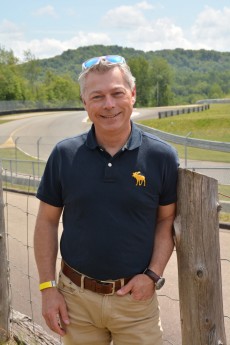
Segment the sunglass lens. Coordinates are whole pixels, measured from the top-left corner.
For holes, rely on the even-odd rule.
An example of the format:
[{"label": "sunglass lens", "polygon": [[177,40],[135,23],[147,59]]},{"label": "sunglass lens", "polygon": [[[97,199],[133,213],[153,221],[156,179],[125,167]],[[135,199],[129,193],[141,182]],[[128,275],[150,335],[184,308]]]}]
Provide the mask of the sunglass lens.
[{"label": "sunglass lens", "polygon": [[107,57],[106,55],[106,60],[112,63],[122,63],[124,62],[124,58],[120,56],[116,55],[108,55]]},{"label": "sunglass lens", "polygon": [[100,58],[101,57],[96,57],[92,58],[83,63],[83,68],[85,69],[89,68],[98,63],[98,62]]},{"label": "sunglass lens", "polygon": [[82,64],[82,69],[84,70],[92,67],[93,66],[98,64],[101,59],[104,59],[109,62],[113,64],[120,64],[125,63],[125,59],[121,56],[115,55],[106,55],[108,56],[94,57],[86,61]]}]

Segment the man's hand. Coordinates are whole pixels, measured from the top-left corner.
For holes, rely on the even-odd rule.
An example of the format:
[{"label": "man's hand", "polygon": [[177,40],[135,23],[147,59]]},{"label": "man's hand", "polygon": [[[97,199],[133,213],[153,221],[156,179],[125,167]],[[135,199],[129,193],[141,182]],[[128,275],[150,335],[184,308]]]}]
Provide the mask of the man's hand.
[{"label": "man's hand", "polygon": [[70,323],[68,315],[67,310],[66,304],[63,295],[56,289],[58,288],[48,288],[44,290],[42,290],[42,314],[46,322],[46,323],[50,329],[61,336],[64,336],[66,332],[65,333],[64,325],[68,325]]},{"label": "man's hand", "polygon": [[134,277],[124,286],[119,290],[117,291],[117,295],[122,296],[126,295],[126,294],[130,293],[135,300],[145,300],[150,299],[153,295],[155,290],[155,286],[154,283],[147,275],[143,274],[139,274]]}]

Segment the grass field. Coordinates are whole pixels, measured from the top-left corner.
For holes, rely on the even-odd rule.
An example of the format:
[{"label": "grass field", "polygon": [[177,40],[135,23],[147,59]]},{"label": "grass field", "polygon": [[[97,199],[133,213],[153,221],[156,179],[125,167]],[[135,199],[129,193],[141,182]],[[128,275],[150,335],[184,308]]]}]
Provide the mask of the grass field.
[{"label": "grass field", "polygon": [[[196,138],[215,141],[230,142],[230,104],[212,104],[209,109],[203,112],[191,113],[160,119],[154,119],[139,121],[140,123],[150,127],[174,134],[184,136],[191,132],[189,136],[191,138]],[[199,149],[192,147],[187,147],[187,159],[197,160],[219,162],[230,163],[230,154],[224,152]],[[179,157],[183,159],[185,154],[184,146],[171,143],[177,149]]]},{"label": "grass field", "polygon": [[144,120],[139,123],[167,132],[178,135],[185,136],[190,132],[192,133],[188,136],[191,138],[197,138],[201,139],[217,141],[230,142],[230,104],[211,104],[210,109],[202,112],[198,112],[186,114],[176,115],[175,116],[161,119]]}]

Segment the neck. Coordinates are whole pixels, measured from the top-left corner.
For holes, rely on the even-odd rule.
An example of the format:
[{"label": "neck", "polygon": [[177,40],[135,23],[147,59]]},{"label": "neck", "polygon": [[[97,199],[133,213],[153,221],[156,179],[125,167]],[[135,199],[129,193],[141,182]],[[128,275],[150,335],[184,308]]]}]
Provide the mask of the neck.
[{"label": "neck", "polygon": [[114,156],[126,143],[130,135],[131,131],[131,123],[130,126],[126,128],[126,129],[122,131],[120,130],[115,133],[107,132],[102,133],[98,133],[96,129],[95,130],[96,137],[98,144],[104,148],[111,156]]}]

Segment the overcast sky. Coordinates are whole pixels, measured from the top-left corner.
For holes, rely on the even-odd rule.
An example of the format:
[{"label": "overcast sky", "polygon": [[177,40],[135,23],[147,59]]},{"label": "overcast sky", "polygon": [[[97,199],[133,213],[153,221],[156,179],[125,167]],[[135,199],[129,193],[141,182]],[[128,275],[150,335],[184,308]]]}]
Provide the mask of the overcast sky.
[{"label": "overcast sky", "polygon": [[6,0],[1,3],[0,20],[0,46],[8,50],[12,49],[17,57],[23,60],[23,51],[30,49],[37,58],[45,58],[60,55],[63,51],[93,44],[116,45],[138,49],[146,51],[178,48],[191,49],[213,49],[219,51],[230,51],[230,0],[224,0],[161,0],[157,1],[149,0],[145,1],[125,0],[88,0],[84,1],[72,0]]}]

